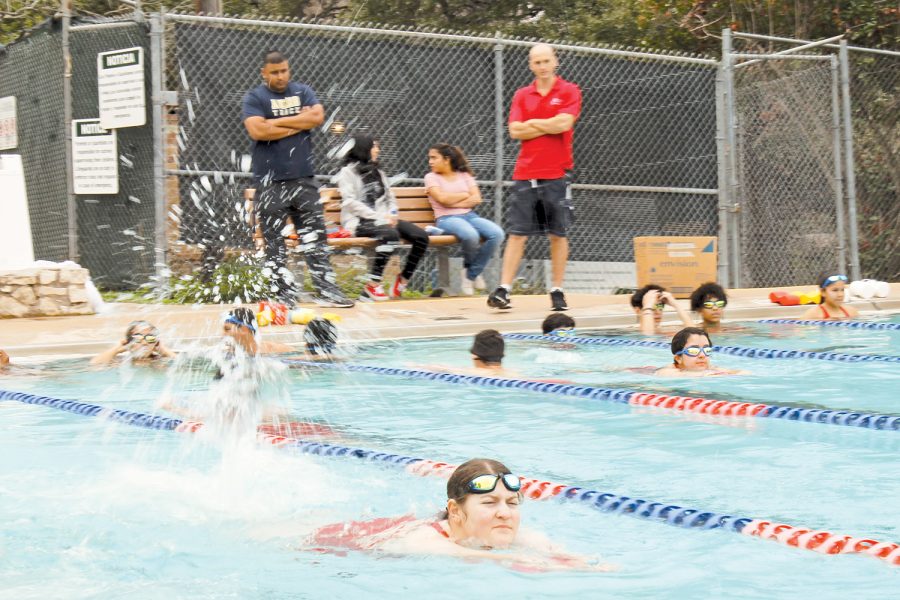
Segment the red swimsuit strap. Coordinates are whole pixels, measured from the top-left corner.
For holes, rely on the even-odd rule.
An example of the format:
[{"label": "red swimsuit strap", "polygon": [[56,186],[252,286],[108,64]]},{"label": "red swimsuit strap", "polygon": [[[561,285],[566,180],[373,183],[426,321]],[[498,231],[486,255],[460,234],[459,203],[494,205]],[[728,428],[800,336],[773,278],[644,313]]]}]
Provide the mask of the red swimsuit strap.
[{"label": "red swimsuit strap", "polygon": [[449,539],[449,535],[445,530],[440,523],[441,522],[434,521],[429,524],[434,528],[434,529],[444,537]]},{"label": "red swimsuit strap", "polygon": [[820,308],[823,314],[823,317],[826,319],[830,318],[830,315],[825,308],[824,304],[822,304],[821,303]]}]

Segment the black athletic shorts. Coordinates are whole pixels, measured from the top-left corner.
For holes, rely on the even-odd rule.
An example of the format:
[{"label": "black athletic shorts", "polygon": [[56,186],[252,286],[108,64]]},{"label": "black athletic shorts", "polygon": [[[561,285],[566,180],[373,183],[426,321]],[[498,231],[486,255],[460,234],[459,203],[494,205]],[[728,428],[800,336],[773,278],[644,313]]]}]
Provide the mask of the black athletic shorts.
[{"label": "black athletic shorts", "polygon": [[571,193],[571,175],[558,179],[536,179],[515,181],[513,185],[513,196],[508,207],[508,233],[512,235],[531,235],[547,233],[566,238],[568,230],[575,220],[574,210]]}]

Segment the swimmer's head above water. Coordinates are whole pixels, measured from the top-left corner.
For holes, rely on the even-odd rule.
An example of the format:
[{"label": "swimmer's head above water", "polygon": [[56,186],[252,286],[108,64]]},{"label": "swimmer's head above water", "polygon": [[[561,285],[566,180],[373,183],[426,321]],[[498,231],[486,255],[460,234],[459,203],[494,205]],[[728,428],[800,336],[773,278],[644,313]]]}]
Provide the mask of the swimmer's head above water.
[{"label": "swimmer's head above water", "polygon": [[542,324],[542,331],[544,335],[573,335],[576,324],[574,319],[570,316],[561,312],[554,312],[545,318]]},{"label": "swimmer's head above water", "polygon": [[249,354],[256,354],[257,350],[257,346],[255,338],[257,330],[256,316],[250,308],[240,307],[232,310],[225,317],[223,323],[223,332],[225,336],[234,340],[243,350]]},{"label": "swimmer's head above water", "polygon": [[328,356],[334,353],[337,344],[338,334],[336,325],[330,320],[320,317],[316,317],[308,322],[304,331],[303,335],[306,351],[313,355],[322,356]]},{"label": "swimmer's head above water", "polygon": [[697,327],[687,327],[676,333],[671,342],[671,348],[675,368],[685,371],[704,371],[710,368],[710,357],[712,353],[712,343],[706,331]]},{"label": "swimmer's head above water", "polygon": [[520,526],[520,506],[522,499],[520,480],[503,464],[495,460],[478,458],[465,462],[454,471],[447,484],[447,507],[445,515],[450,531],[450,538],[458,543],[471,541],[478,545],[491,548],[507,548],[514,542]]},{"label": "swimmer's head above water", "polygon": [[125,333],[125,345],[133,360],[148,359],[154,359],[160,356],[159,350],[160,342],[159,330],[149,322],[141,320],[130,322]]},{"label": "swimmer's head above water", "polygon": [[492,329],[488,329],[480,332],[476,335],[470,350],[473,360],[477,366],[498,367],[501,365],[505,352],[505,344],[502,335],[497,331]]},{"label": "swimmer's head above water", "polygon": [[693,291],[690,297],[690,302],[691,310],[697,312],[702,319],[704,327],[710,327],[717,328],[721,323],[728,301],[726,293],[722,286],[712,282],[703,284]]},{"label": "swimmer's head above water", "polygon": [[4,350],[0,349],[0,368],[5,367],[9,365],[10,360],[9,356]]}]

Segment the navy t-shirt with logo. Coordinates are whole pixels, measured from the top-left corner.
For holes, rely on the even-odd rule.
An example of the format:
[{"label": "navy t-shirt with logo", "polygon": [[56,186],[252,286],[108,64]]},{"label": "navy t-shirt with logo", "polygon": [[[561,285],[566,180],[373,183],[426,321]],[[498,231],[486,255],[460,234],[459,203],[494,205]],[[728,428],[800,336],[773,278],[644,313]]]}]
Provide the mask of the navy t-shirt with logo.
[{"label": "navy t-shirt with logo", "polygon": [[[255,180],[287,180],[314,176],[312,157],[311,130],[305,130],[282,139],[271,141],[254,141],[252,152],[252,168]],[[283,93],[274,92],[262,84],[246,93],[243,99],[243,120],[254,115],[270,119],[298,114],[303,107],[310,107],[319,103],[314,91],[310,86],[295,82],[290,82]]]}]

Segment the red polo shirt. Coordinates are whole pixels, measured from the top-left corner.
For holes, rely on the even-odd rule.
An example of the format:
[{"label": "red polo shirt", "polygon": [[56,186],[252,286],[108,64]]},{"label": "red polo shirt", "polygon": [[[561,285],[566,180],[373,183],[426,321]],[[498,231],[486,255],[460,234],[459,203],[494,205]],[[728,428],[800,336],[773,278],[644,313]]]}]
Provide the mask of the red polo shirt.
[{"label": "red polo shirt", "polygon": [[[513,174],[513,180],[544,179],[558,179],[563,177],[566,171],[574,167],[572,151],[573,129],[561,134],[547,134],[528,140],[521,141],[521,147]],[[552,88],[547,95],[543,96],[537,90],[535,82],[518,90],[514,95],[509,115],[509,122],[524,122],[531,119],[547,119],[562,113],[572,114],[577,120],[581,107],[581,92],[578,86],[557,76]]]}]

